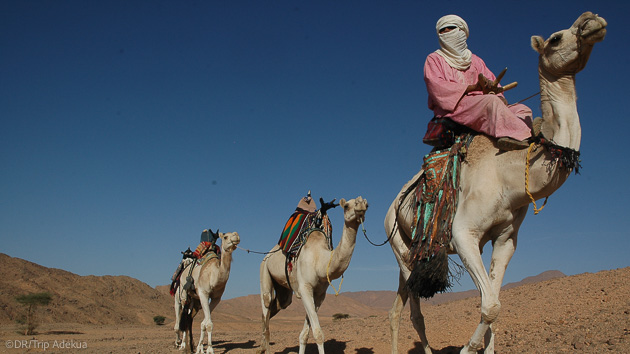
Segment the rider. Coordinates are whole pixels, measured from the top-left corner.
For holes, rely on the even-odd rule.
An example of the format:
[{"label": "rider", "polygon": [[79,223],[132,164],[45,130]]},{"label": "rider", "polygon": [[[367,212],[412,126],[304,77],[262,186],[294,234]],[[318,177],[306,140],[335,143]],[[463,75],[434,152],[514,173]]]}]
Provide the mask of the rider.
[{"label": "rider", "polygon": [[[469,50],[466,41],[469,35],[468,25],[461,17],[454,15],[447,15],[437,21],[436,27],[440,48],[427,56],[424,67],[424,78],[428,93],[428,105],[436,117],[447,117],[455,122],[477,131],[499,139],[497,143],[500,149],[505,150],[522,149],[528,146],[527,139],[531,136],[532,110],[523,104],[508,105],[500,89],[490,86],[496,77],[486,66],[484,61]],[[488,80],[479,80],[479,74],[483,74]]]}]

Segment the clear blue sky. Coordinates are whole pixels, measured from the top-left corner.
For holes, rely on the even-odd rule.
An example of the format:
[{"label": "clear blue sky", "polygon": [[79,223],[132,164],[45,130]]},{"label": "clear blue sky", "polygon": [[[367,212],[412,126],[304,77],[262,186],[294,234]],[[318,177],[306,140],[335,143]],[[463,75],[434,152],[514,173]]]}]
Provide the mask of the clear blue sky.
[{"label": "clear blue sky", "polygon": [[[431,149],[420,142],[430,116],[422,73],[424,58],[438,46],[434,28],[437,18],[454,12],[467,20],[470,28],[469,49],[481,56],[495,73],[508,66],[504,82],[519,81],[519,86],[506,95],[514,103],[538,91],[537,55],[530,47],[530,35],[547,35],[570,26],[583,11],[594,11],[609,21],[607,39],[596,45],[586,69],[577,76],[578,106],[583,130],[581,175],[572,175],[538,216],[530,212],[521,229],[518,248],[506,274],[506,284],[554,268],[569,275],[630,266],[628,158],[627,137],[630,130],[625,104],[628,100],[630,27],[626,23],[630,5],[624,1],[441,2],[405,1],[25,1],[1,1],[0,7],[0,252],[81,275],[129,275],[153,286],[167,284],[185,248],[196,246],[203,228],[240,232],[243,248],[264,252],[272,248],[299,198],[310,189],[316,199],[366,197],[370,204],[365,225],[371,240],[384,241],[383,221],[387,208],[403,184],[421,167],[422,157]],[[360,233],[342,291],[396,290],[398,270],[390,248],[370,246]],[[260,255],[237,250],[225,298],[258,293]],[[340,207],[331,212],[337,243],[343,223]],[[474,288],[467,274],[455,291]],[[538,98],[526,102],[540,116]]]}]

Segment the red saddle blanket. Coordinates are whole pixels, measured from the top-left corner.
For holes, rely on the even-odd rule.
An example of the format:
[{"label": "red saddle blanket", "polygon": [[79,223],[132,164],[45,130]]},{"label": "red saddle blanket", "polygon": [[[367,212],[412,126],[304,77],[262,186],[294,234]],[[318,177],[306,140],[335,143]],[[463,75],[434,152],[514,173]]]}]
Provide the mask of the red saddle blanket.
[{"label": "red saddle blanket", "polygon": [[278,243],[283,252],[287,253],[297,238],[305,224],[308,214],[307,212],[296,211],[290,216],[285,225],[282,233]]}]

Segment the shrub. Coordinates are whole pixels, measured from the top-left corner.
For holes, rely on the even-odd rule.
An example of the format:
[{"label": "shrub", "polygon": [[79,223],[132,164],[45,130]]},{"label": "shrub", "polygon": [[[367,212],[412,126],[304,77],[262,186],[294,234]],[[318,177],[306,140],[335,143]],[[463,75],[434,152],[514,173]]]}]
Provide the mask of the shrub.
[{"label": "shrub", "polygon": [[160,315],[157,315],[153,317],[153,319],[156,325],[163,325],[165,321],[166,318],[165,317]]},{"label": "shrub", "polygon": [[336,321],[344,319],[348,319],[350,317],[349,314],[347,314],[337,313],[333,315],[333,320]]}]

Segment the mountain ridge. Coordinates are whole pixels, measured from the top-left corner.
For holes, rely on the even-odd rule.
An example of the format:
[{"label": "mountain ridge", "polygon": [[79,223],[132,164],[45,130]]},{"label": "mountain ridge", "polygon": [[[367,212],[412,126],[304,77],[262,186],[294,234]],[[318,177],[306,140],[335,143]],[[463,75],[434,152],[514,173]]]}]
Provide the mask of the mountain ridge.
[{"label": "mountain ridge", "polygon": [[[38,316],[43,323],[52,322],[90,324],[132,324],[147,325],[153,323],[153,317],[157,315],[166,317],[167,323],[174,320],[173,299],[168,293],[168,285],[154,287],[126,275],[114,276],[81,276],[61,269],[45,267],[32,262],[0,253],[0,323],[13,323],[24,311],[14,298],[27,293],[48,292],[54,297],[49,305],[40,309]],[[384,314],[390,309],[396,295],[396,291],[368,291],[344,292],[336,296],[329,294],[319,311],[320,316],[331,316],[336,313],[348,314],[353,317],[366,317]],[[213,314],[213,319],[220,321],[258,321],[260,317],[260,298],[257,293],[222,301]],[[438,294],[433,298],[422,302],[430,306],[479,295],[477,289],[462,292]],[[294,296],[292,304],[275,317],[280,320],[304,319],[305,314],[301,301]],[[504,289],[565,276],[561,271],[547,271],[535,276],[528,277],[519,282],[506,284]]]}]

